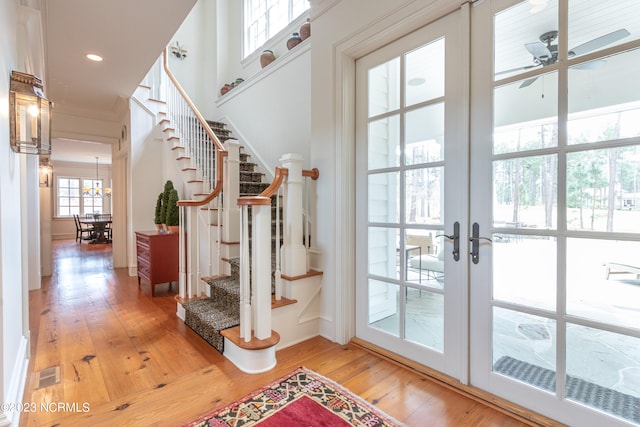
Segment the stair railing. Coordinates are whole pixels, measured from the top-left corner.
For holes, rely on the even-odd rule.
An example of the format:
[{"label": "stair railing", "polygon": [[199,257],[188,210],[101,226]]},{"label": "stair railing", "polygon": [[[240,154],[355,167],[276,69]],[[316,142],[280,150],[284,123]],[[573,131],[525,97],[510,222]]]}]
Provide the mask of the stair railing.
[{"label": "stair railing", "polygon": [[[307,246],[303,241],[303,207],[309,205],[308,201],[303,199],[310,197],[310,193],[303,194],[303,178],[319,179],[318,169],[306,170],[301,169],[302,159],[298,154],[287,154],[281,160],[284,166],[276,168],[274,179],[268,188],[257,196],[238,197],[238,204],[241,208],[240,221],[241,226],[240,239],[240,336],[247,343],[254,337],[261,340],[271,337],[272,273],[275,280],[275,299],[280,300],[283,292],[281,276],[297,276],[308,272]],[[279,201],[282,197],[283,205],[283,227],[280,231],[279,220],[280,210]],[[274,195],[276,218],[274,234],[272,225],[272,208]],[[272,244],[276,241],[275,272],[272,265]],[[309,242],[308,235],[305,242]]]},{"label": "stair railing", "polygon": [[[210,192],[206,196],[198,200],[178,200],[180,211],[179,295],[182,299],[200,296],[201,258],[201,236],[208,236],[206,243],[209,252],[206,257],[209,271],[214,269],[213,263],[214,256],[219,259],[220,247],[222,202],[219,196],[223,188],[224,160],[228,153],[209,125],[179,83],[169,68],[166,48],[163,57],[163,67],[167,78],[162,79],[165,83],[163,88],[166,105],[166,115],[176,136],[174,146],[184,149],[185,156],[189,158],[190,164],[196,171],[196,176],[203,180],[203,192]],[[217,213],[217,237],[213,237],[210,216],[212,210]],[[204,233],[200,230],[201,224],[198,214],[203,208],[206,212],[206,229]],[[214,243],[218,248],[213,248]]]}]

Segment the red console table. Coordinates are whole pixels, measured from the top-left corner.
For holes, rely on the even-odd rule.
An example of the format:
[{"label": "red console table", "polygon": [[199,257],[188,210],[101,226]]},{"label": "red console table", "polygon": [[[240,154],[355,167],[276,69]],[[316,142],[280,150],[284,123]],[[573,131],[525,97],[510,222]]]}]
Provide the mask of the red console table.
[{"label": "red console table", "polygon": [[155,231],[146,231],[144,232],[136,232],[137,264],[138,285],[140,288],[141,279],[144,279],[150,283],[151,289],[151,295],[154,296],[154,289],[157,284],[168,283],[171,287],[171,282],[178,281],[179,277],[179,233],[166,234]]}]

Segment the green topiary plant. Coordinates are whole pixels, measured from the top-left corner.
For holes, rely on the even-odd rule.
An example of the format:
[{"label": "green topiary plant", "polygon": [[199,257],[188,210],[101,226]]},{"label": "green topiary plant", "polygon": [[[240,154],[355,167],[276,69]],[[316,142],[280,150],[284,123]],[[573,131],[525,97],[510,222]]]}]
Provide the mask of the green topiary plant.
[{"label": "green topiary plant", "polygon": [[171,180],[167,180],[164,186],[164,190],[162,194],[163,195],[160,213],[160,216],[162,223],[166,225],[166,210],[168,205],[168,201],[170,190],[174,189],[173,184]]},{"label": "green topiary plant", "polygon": [[156,205],[155,210],[154,220],[154,224],[161,224],[163,223],[163,219],[161,215],[162,207],[163,195],[162,191],[158,196]]},{"label": "green topiary plant", "polygon": [[179,207],[176,205],[179,199],[177,190],[172,189],[169,194],[168,203],[166,211],[166,225],[170,227],[179,226]]}]

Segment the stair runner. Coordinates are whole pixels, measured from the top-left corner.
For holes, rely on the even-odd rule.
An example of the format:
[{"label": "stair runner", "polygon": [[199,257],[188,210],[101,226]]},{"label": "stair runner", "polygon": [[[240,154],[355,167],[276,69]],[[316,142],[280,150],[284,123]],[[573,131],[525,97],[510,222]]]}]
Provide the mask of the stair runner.
[{"label": "stair runner", "polygon": [[[231,276],[219,276],[212,278],[203,278],[210,287],[210,297],[189,301],[183,304],[185,311],[185,324],[192,329],[222,354],[224,350],[224,339],[220,332],[225,329],[238,326],[240,316],[239,311],[240,307],[239,290],[239,258],[229,260],[231,267]],[[262,183],[262,173],[256,171],[256,164],[249,162],[249,154],[240,152],[240,186],[239,191],[241,196],[256,195],[262,192],[270,183]],[[224,123],[216,122],[208,122],[215,134],[222,141],[231,138],[229,131]]]}]

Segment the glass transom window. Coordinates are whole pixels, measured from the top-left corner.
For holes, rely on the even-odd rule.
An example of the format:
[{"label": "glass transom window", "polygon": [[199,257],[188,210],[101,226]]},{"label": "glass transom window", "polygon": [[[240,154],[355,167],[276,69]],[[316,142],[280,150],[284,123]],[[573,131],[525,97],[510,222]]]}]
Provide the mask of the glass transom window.
[{"label": "glass transom window", "polygon": [[244,57],[247,57],[299,16],[309,8],[309,4],[308,0],[244,0]]}]

